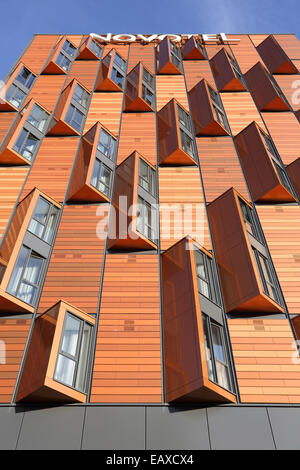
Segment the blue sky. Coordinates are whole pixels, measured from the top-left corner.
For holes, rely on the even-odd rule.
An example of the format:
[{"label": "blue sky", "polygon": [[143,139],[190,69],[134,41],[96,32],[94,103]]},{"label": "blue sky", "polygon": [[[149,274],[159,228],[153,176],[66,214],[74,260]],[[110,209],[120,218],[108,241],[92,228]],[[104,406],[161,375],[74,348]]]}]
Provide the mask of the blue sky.
[{"label": "blue sky", "polygon": [[4,77],[31,38],[34,33],[103,33],[107,32],[118,33],[216,33],[220,32],[231,33],[295,33],[300,39],[300,4],[299,0],[191,0],[174,0],[170,1],[158,0],[145,1],[115,0],[106,1],[88,0],[52,0],[43,2],[35,0],[11,0],[2,2],[1,7],[2,24],[1,29],[2,51],[0,65],[0,78]]}]

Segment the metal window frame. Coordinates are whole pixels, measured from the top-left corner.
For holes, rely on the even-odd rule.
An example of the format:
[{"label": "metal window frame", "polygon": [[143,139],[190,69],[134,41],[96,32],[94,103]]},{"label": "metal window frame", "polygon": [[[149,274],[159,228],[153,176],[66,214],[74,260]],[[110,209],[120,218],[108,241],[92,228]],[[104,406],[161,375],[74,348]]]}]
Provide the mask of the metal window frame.
[{"label": "metal window frame", "polygon": [[[26,120],[29,124],[36,128],[39,132],[44,132],[47,126],[47,121],[49,120],[50,116],[50,114],[46,112],[43,108],[36,103],[34,103],[34,105],[29,114]],[[38,124],[40,124],[44,118],[46,118],[45,122],[45,129],[42,131],[39,129],[38,128],[36,125],[29,121],[29,119],[33,112],[36,107],[40,109],[42,112],[41,117],[43,118],[38,121]],[[26,107],[28,106],[27,104]]]},{"label": "metal window frame", "polygon": [[[13,149],[15,151],[18,153],[30,162],[33,162],[36,155],[38,151],[40,140],[40,139],[27,129],[24,127],[23,127],[14,144]],[[30,135],[33,136],[37,143],[36,144],[33,151],[32,155],[33,156],[29,159],[21,153],[23,151],[27,141],[28,141]],[[21,145],[19,150],[18,151],[15,147],[18,140],[22,131],[26,132],[26,135]]]},{"label": "metal window frame", "polygon": [[[157,190],[155,176],[155,170],[143,160],[144,159],[139,158],[138,179],[138,183],[140,187],[146,191],[152,196],[156,199]],[[147,166],[147,179],[141,175],[141,165],[143,164]],[[148,186],[149,189],[147,189],[139,182],[141,181],[146,182]],[[152,186],[153,188],[153,193],[151,190]]]},{"label": "metal window frame", "polygon": [[[27,228],[28,231],[42,240],[46,243],[50,245],[52,245],[53,239],[53,235],[54,235],[57,222],[57,217],[59,212],[59,208],[43,197],[39,196],[36,203],[34,211]],[[49,208],[45,223],[43,223],[37,219],[36,219],[34,215],[39,201],[40,199],[44,200],[49,206]],[[53,209],[57,209],[57,212],[54,226],[53,233],[50,240],[48,241],[47,241],[43,238],[46,231],[47,230],[50,219],[53,212]],[[42,235],[40,236],[30,230],[30,224],[32,220],[36,221],[36,222],[44,227],[43,230]]]},{"label": "metal window frame", "polygon": [[[36,77],[36,75],[31,72],[28,68],[23,65],[22,68],[18,74],[15,78],[14,80],[15,80],[19,83],[24,87],[26,87],[28,91],[29,91],[33,84]],[[25,70],[29,72],[29,75],[24,84],[18,80],[18,78],[22,73],[23,70]],[[32,82],[29,87],[27,85],[31,78],[31,77],[33,78]]]},{"label": "metal window frame", "polygon": [[[239,202],[243,220],[246,231],[248,233],[251,235],[262,244],[263,244],[263,240],[262,233],[255,211],[244,201],[239,197],[238,198]],[[246,212],[246,216],[247,215],[249,220],[245,220],[243,208],[245,208]],[[247,223],[249,223],[251,227],[252,231],[253,232],[249,232],[249,230],[247,230]]]},{"label": "metal window frame", "polygon": [[[91,51],[99,58],[101,57],[101,48],[97,42],[92,39],[90,42],[89,46],[88,46]],[[100,50],[97,52],[96,53],[95,46]],[[87,38],[86,43],[87,45],[87,43],[89,39],[90,38]]]},{"label": "metal window frame", "polygon": [[[97,174],[97,178],[96,187],[95,185],[91,183],[91,185],[104,194],[108,197],[112,196],[111,195],[111,184],[113,171],[99,159],[97,158],[96,157],[94,164],[94,166],[93,171],[94,169],[97,162],[99,164],[99,168]],[[109,186],[100,179],[101,171],[104,168],[109,171],[110,175]],[[107,189],[108,187],[108,192],[102,191],[103,190],[99,189],[99,185],[100,183],[106,187]],[[93,177],[93,172],[92,173],[92,179]]]},{"label": "metal window frame", "polygon": [[[97,144],[97,150],[106,157],[110,159],[111,161],[115,162],[116,156],[116,140],[111,134],[101,127]],[[100,150],[98,146],[99,146],[100,142],[102,146],[106,148],[106,147],[101,141],[101,134],[104,133],[108,135],[110,139],[109,140],[109,150],[111,147],[111,141],[114,141],[114,148],[113,153],[109,153],[109,155],[107,155]]]},{"label": "metal window frame", "polygon": [[[89,108],[88,107],[88,103],[90,95],[79,83],[76,83],[76,85],[72,96],[72,100],[73,100],[85,109]],[[82,91],[82,97],[80,97],[76,91],[79,87]],[[83,104],[84,101],[86,101],[86,105]],[[77,97],[79,97],[80,98],[78,100]]]},{"label": "metal window frame", "polygon": [[[18,109],[21,107],[25,100],[27,96],[27,95],[16,83],[12,82],[7,91],[7,94],[10,89],[14,88],[14,92],[11,95],[7,100],[10,103]],[[13,102],[12,104],[12,100],[16,94],[16,93],[20,92],[24,95],[22,100],[21,101],[17,107]]]},{"label": "metal window frame", "polygon": [[[142,222],[142,233],[137,227],[138,224],[136,222],[136,227],[137,231],[153,242],[155,242],[155,227],[155,222],[156,224],[155,218],[152,217],[153,211],[152,205],[142,197],[138,194],[137,205],[137,211],[139,211],[139,214],[137,216],[137,220],[139,217]],[[147,217],[146,216],[146,211],[150,209],[150,224],[146,221]],[[150,234],[151,236],[149,238],[149,231],[150,229]]]},{"label": "metal window frame", "polygon": [[197,256],[199,253],[202,257],[205,274],[205,278],[198,274],[196,268],[196,276],[207,284],[208,288],[209,296],[207,297],[204,293],[199,290],[199,283],[198,286],[198,293],[206,297],[215,304],[220,307],[220,300],[219,298],[215,280],[217,275],[215,271],[214,267],[212,263],[212,259],[207,256],[202,250],[194,245],[194,250],[195,268],[197,265]]},{"label": "metal window frame", "polygon": [[[61,333],[60,340],[53,377],[55,381],[80,392],[86,394],[88,393],[88,377],[91,372],[89,370],[89,366],[91,362],[91,356],[93,340],[94,330],[94,325],[83,319],[77,316],[73,313],[68,310],[65,313],[63,325]],[[79,337],[76,350],[76,355],[74,356],[62,350],[62,346],[64,333],[68,315],[80,321],[80,326]],[[91,327],[91,334],[89,343],[88,348],[88,357],[86,365],[85,375],[84,382],[84,390],[75,387],[80,359],[80,355],[82,346],[83,335],[85,323]],[[61,381],[56,379],[55,376],[58,360],[60,355],[61,355],[75,362],[74,376],[72,386]]]},{"label": "metal window frame", "polygon": [[[68,110],[66,114],[65,121],[73,127],[77,132],[81,133],[83,127],[85,114],[80,111],[73,103],[70,103]],[[78,124],[79,124],[74,118],[76,111],[82,115],[82,121],[80,124],[80,128],[78,130],[72,123],[73,121]],[[67,117],[69,110],[71,107],[73,108],[71,114],[70,119],[71,120],[67,121]]]},{"label": "metal window frame", "polygon": [[[252,248],[260,276],[261,282],[263,287],[264,293],[277,303],[280,305],[280,298],[275,277],[273,274],[273,270],[271,269],[270,260],[267,258],[254,247]],[[263,259],[265,269],[269,278],[268,281],[265,277],[263,269],[261,263]],[[274,298],[270,293],[269,284],[271,287],[271,292],[273,287],[274,294]]]}]

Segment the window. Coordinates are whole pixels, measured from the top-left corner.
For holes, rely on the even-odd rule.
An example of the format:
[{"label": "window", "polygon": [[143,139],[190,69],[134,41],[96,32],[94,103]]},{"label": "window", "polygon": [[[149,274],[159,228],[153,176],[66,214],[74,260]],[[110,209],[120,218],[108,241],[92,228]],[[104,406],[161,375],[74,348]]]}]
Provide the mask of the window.
[{"label": "window", "polygon": [[90,96],[88,92],[83,88],[79,85],[77,84],[73,95],[73,99],[86,109],[88,106],[89,96]]},{"label": "window", "polygon": [[23,66],[16,78],[17,81],[28,89],[31,87],[35,78],[35,75],[30,72],[27,68]]},{"label": "window", "polygon": [[170,41],[169,42],[170,46],[171,58],[172,63],[180,70],[182,69],[180,53],[178,48]]},{"label": "window", "polygon": [[114,67],[112,67],[111,78],[120,88],[123,88],[124,80],[124,76]]},{"label": "window", "polygon": [[115,160],[116,140],[108,133],[102,128],[101,129],[99,140],[97,145],[97,149],[106,156],[110,159],[114,161]]},{"label": "window", "polygon": [[7,291],[21,300],[31,305],[34,305],[36,300],[39,286],[41,282],[41,275],[45,259],[43,258],[32,250],[23,245],[20,251],[13,271],[9,282]]},{"label": "window", "polygon": [[60,53],[59,54],[56,60],[57,65],[58,65],[64,70],[65,70],[67,73],[69,69],[71,64],[71,60],[67,58],[64,54]]},{"label": "window", "polygon": [[243,83],[244,83],[244,80],[238,65],[234,58],[232,57],[228,54],[229,59],[234,72],[237,78]]},{"label": "window", "polygon": [[63,51],[69,55],[69,56],[73,57],[75,56],[76,48],[67,40],[66,39],[62,48],[62,52]]},{"label": "window", "polygon": [[88,382],[88,373],[90,361],[93,326],[87,322],[69,312],[67,312],[65,316],[64,324],[60,344],[54,375],[54,380],[80,391],[87,394]]},{"label": "window", "polygon": [[267,135],[260,130],[260,133],[264,141],[265,145],[266,148],[272,160],[273,165],[280,180],[283,186],[289,191],[293,194],[294,194],[294,190],[291,184],[287,175],[287,173],[283,164],[282,163],[280,158],[272,142]]},{"label": "window", "polygon": [[17,108],[21,107],[20,106],[23,102],[26,96],[26,94],[19,88],[14,84],[12,84],[9,88],[6,93],[6,100],[11,103],[11,104]]},{"label": "window", "polygon": [[29,224],[28,230],[32,233],[46,242],[50,244],[52,242],[57,220],[59,209],[48,201],[43,198],[44,197],[39,197],[32,217]]},{"label": "window", "polygon": [[154,95],[150,89],[145,85],[142,82],[142,97],[144,101],[146,101],[151,107],[153,104],[153,99]]},{"label": "window", "polygon": [[154,210],[151,205],[142,198],[138,196],[137,213],[137,219],[136,224],[137,230],[147,238],[153,241],[155,239],[153,226],[155,222],[155,218],[152,212]]},{"label": "window", "polygon": [[68,123],[75,129],[79,132],[81,132],[83,123],[84,115],[84,114],[79,111],[76,107],[71,104],[70,104],[65,120]]},{"label": "window", "polygon": [[192,128],[191,121],[189,115],[177,104],[178,121],[180,133],[181,146],[183,151],[184,151],[194,159],[195,157]]},{"label": "window", "polygon": [[216,275],[214,271],[213,263],[212,259],[199,250],[195,248],[195,260],[198,289],[199,293],[203,295],[211,300],[215,303],[219,305],[220,304],[219,297],[217,291],[215,279],[216,279]]},{"label": "window", "polygon": [[208,373],[208,377],[209,379],[225,389],[232,390],[232,384],[231,373],[229,364],[228,351],[226,345],[223,326],[220,325],[215,322],[209,317],[203,313],[203,323],[205,346],[207,363]]},{"label": "window", "polygon": [[142,80],[152,88],[154,87],[154,78],[144,67],[143,70],[143,75]]},{"label": "window", "polygon": [[144,160],[140,159],[139,160],[139,185],[153,196],[156,197],[155,172]]},{"label": "window", "polygon": [[100,160],[96,159],[95,162],[92,175],[91,184],[100,191],[109,197],[110,196],[111,186],[112,172],[107,166],[103,164]]},{"label": "window", "polygon": [[17,152],[28,160],[31,161],[33,160],[37,152],[39,142],[40,142],[38,138],[37,138],[27,130],[23,128],[13,148]]},{"label": "window", "polygon": [[218,94],[209,86],[208,87],[213,108],[217,120],[227,131],[228,129],[227,121],[226,119],[222,104]]},{"label": "window", "polygon": [[126,63],[116,52],[114,59],[114,65],[115,65],[121,69],[121,70],[125,72],[126,68]]},{"label": "window", "polygon": [[[91,40],[89,47],[92,52],[99,57],[101,56],[101,47],[93,40]],[[88,42],[88,39],[87,40]]]},{"label": "window", "polygon": [[244,222],[246,230],[249,233],[261,242],[262,241],[262,237],[260,228],[254,212],[253,211],[250,206],[243,201],[239,198],[239,201]]},{"label": "window", "polygon": [[264,293],[270,297],[278,303],[280,303],[278,293],[276,287],[275,279],[273,273],[270,263],[270,261],[266,258],[254,248],[252,248],[253,250],[256,262],[260,276],[262,285],[263,287]]},{"label": "window", "polygon": [[50,115],[39,106],[35,104],[34,105],[27,119],[27,123],[28,122],[35,127],[41,132],[44,132],[49,116]]}]

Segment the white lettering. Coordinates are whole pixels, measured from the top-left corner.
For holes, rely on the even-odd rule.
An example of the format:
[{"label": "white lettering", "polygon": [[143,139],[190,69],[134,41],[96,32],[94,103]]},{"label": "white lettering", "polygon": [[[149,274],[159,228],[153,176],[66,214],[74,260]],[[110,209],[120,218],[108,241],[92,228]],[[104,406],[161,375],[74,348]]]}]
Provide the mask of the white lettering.
[{"label": "white lettering", "polygon": [[149,43],[156,39],[159,36],[156,34],[154,34],[148,37],[145,36],[141,34],[139,34],[136,36],[146,42],[150,42]]},{"label": "white lettering", "polygon": [[95,38],[99,39],[105,42],[109,42],[111,39],[112,34],[107,32],[106,37],[100,35],[95,33],[90,33],[90,37],[91,36]]},{"label": "white lettering", "polygon": [[[131,34],[119,34],[112,36],[112,33],[108,33],[105,35],[101,35],[94,33],[90,33],[90,36],[104,42],[108,42],[112,41],[119,42],[134,42],[140,39],[141,40],[148,43],[152,42],[156,40],[161,41],[166,37],[169,37],[172,41],[176,42],[180,42],[183,38],[188,39],[193,36],[198,37],[201,35],[196,33],[192,34],[180,34],[182,35],[174,34],[160,34],[162,35],[155,34],[144,36],[146,35],[140,34],[135,35]],[[202,38],[204,42],[217,42],[221,39],[223,43],[237,42],[241,39],[233,38],[228,38],[224,32],[219,34],[202,34]]]},{"label": "white lettering", "polygon": [[[116,35],[111,38],[115,41],[129,42],[133,42],[136,41],[136,36],[135,36],[131,34],[118,34],[120,35]],[[126,37],[129,39],[124,39],[124,37]]]},{"label": "white lettering", "polygon": [[161,41],[166,37],[168,37],[174,41],[175,42],[179,42],[181,41],[181,37],[180,35],[172,34],[162,34],[164,35],[159,35],[158,39]]}]

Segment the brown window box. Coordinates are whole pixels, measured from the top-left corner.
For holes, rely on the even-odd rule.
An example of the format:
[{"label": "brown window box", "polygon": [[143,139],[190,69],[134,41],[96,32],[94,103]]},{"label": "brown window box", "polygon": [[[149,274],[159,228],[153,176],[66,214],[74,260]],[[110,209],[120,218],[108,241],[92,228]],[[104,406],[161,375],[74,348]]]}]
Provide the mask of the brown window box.
[{"label": "brown window box", "polygon": [[286,174],[286,170],[280,159],[275,148],[266,133],[253,121],[234,138],[243,168],[252,197],[255,202],[266,202],[270,203],[283,202],[296,202],[297,200],[292,187]]},{"label": "brown window box", "polygon": [[[5,85],[2,89],[0,93],[0,111],[19,111],[22,107],[27,97],[29,92],[33,85],[36,77],[34,73],[26,66],[21,62],[20,62],[11,75]],[[21,73],[24,72],[24,75]]]},{"label": "brown window box", "polygon": [[20,380],[16,401],[19,402],[58,402],[69,403],[76,402],[85,403],[88,396],[84,393],[55,379],[55,374],[62,334],[66,313],[69,313],[93,326],[95,325],[95,319],[91,316],[62,300],[61,300],[36,319]]},{"label": "brown window box", "polygon": [[217,87],[219,91],[247,91],[245,85],[243,81],[243,77],[238,65],[232,56],[223,48],[210,60]]},{"label": "brown window box", "polygon": [[[204,305],[198,292],[198,288],[194,250],[196,245],[206,257],[212,258],[211,253],[195,244],[191,239],[187,237],[177,243],[164,252],[161,257],[162,275],[163,323],[165,383],[166,402],[190,402],[223,403],[236,401],[235,395],[231,392],[210,380],[204,337],[203,310]],[[207,315],[210,305],[215,315],[222,316],[221,311],[216,305],[210,304],[208,299],[205,304]]]},{"label": "brown window box", "polygon": [[182,55],[184,60],[205,60],[207,59],[205,49],[195,38],[196,37],[192,36],[184,43]]},{"label": "brown window box", "polygon": [[50,74],[48,75],[57,74],[67,74],[70,69],[75,58],[77,53],[77,48],[70,40],[63,37],[58,43],[55,48],[41,74]]},{"label": "brown window box", "polygon": [[192,120],[193,120],[195,133],[196,136],[208,136],[229,135],[229,130],[225,113],[217,91],[204,79],[203,79],[188,92],[190,104]]},{"label": "brown window box", "polygon": [[160,43],[157,47],[158,49],[157,57],[158,59],[157,74],[182,74],[182,67],[180,50],[167,36]]},{"label": "brown window box", "polygon": [[300,197],[300,157],[286,167],[286,170],[288,174],[296,192],[298,196],[299,199]]},{"label": "brown window box", "polygon": [[290,111],[290,108],[285,99],[278,85],[262,64],[258,62],[244,75],[254,100],[259,110],[264,111]]},{"label": "brown window box", "polygon": [[80,47],[78,55],[75,60],[99,60],[101,56],[103,48],[97,41],[90,36],[85,39],[85,40]]},{"label": "brown window box", "polygon": [[273,35],[269,35],[263,42],[257,46],[257,50],[259,53],[270,72],[276,74],[297,74],[298,72],[297,68],[292,63],[287,55],[281,47],[276,40]]},{"label": "brown window box", "polygon": [[107,91],[122,92],[124,88],[126,72],[126,59],[119,54],[115,49],[111,49],[111,51],[102,59],[98,76],[96,82],[95,91]]},{"label": "brown window box", "polygon": [[[159,164],[170,165],[197,165],[196,158],[193,132],[188,112],[177,100],[172,99],[157,113],[158,139],[158,150]],[[187,125],[181,124],[178,108],[179,106],[183,112],[183,116],[187,116],[186,121]]]},{"label": "brown window box", "polygon": [[267,251],[262,243],[250,233],[250,228],[246,227],[243,217],[240,200],[252,210],[252,207],[237,191],[231,188],[208,205],[208,213],[215,250],[216,259],[218,266],[226,313],[281,313],[285,310],[278,302],[265,293],[263,283],[256,260],[254,248],[259,251],[270,262]]},{"label": "brown window box", "polygon": [[155,103],[154,78],[150,71],[145,67],[143,65],[140,61],[130,72],[127,76],[125,94],[125,104],[124,109],[125,111],[140,112],[149,112],[154,111]]}]

